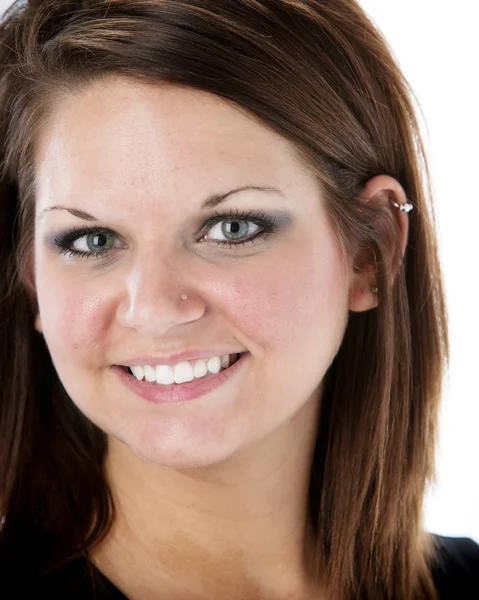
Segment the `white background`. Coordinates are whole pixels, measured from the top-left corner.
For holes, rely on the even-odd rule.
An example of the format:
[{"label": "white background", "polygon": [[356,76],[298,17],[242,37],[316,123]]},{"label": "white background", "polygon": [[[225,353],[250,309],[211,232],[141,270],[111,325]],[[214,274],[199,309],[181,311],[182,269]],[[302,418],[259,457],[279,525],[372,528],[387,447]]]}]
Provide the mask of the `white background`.
[{"label": "white background", "polygon": [[[479,6],[478,0],[457,0],[453,3],[445,0],[359,0],[361,4],[386,37],[399,64],[413,88],[421,108],[418,112],[430,163],[433,191],[435,195],[440,254],[444,272],[450,321],[451,351],[451,365],[445,383],[438,454],[438,484],[430,490],[426,498],[425,529],[444,535],[472,537],[479,544],[479,385],[477,379],[479,368],[479,305],[478,292],[479,196],[476,179],[479,168],[479,122],[477,106],[479,47],[477,29]],[[10,0],[0,0],[0,13],[10,5]],[[408,216],[414,218],[414,210]]]}]

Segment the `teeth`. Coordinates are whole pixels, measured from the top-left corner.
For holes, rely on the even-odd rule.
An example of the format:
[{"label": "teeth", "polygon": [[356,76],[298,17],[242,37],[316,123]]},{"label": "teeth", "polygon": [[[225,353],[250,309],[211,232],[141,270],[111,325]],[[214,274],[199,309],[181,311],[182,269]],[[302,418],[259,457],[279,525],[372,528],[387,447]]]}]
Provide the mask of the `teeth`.
[{"label": "teeth", "polygon": [[193,369],[191,365],[187,360],[178,364],[174,368],[174,379],[175,383],[182,383],[192,381],[194,377]]},{"label": "teeth", "polygon": [[156,379],[156,373],[154,368],[148,365],[144,365],[144,372],[145,380],[148,382],[154,382]]},{"label": "teeth", "polygon": [[175,382],[174,372],[172,368],[168,366],[156,366],[156,383],[171,384]]},{"label": "teeth", "polygon": [[238,354],[230,355],[226,354],[221,356],[214,356],[206,360],[201,359],[197,360],[193,364],[188,361],[184,361],[173,366],[159,365],[155,367],[150,365],[134,366],[130,367],[131,371],[138,380],[145,380],[148,382],[155,382],[158,384],[169,385],[175,383],[183,383],[192,381],[195,378],[200,378],[205,376],[209,373],[215,374],[229,366],[237,360]]},{"label": "teeth", "polygon": [[131,369],[131,370],[137,379],[139,380],[143,379],[144,375],[144,368],[141,366],[134,366],[129,368]]},{"label": "teeth", "polygon": [[207,365],[208,370],[212,373],[218,373],[221,369],[221,360],[219,356],[214,356],[209,359]]},{"label": "teeth", "polygon": [[200,359],[195,362],[194,369],[194,374],[195,378],[199,378],[207,374],[208,370],[206,361]]}]

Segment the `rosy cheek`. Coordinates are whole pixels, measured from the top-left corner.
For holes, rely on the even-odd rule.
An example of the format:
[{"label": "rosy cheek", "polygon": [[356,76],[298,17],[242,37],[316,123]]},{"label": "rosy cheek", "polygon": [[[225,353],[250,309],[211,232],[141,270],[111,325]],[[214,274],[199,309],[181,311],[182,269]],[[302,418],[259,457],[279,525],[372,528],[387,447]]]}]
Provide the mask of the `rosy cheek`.
[{"label": "rosy cheek", "polygon": [[[230,314],[235,314],[235,322],[247,339],[255,341],[261,348],[279,352],[305,343],[309,337],[314,335],[313,328],[320,330],[327,326],[334,327],[334,313],[343,309],[337,299],[341,296],[341,281],[338,259],[333,247],[325,243],[318,252],[308,242],[295,244],[294,251],[281,254],[273,263],[235,277],[231,284],[232,295],[227,301]],[[322,323],[322,317],[330,323]]]},{"label": "rosy cheek", "polygon": [[45,336],[54,360],[58,362],[74,355],[78,358],[98,360],[98,354],[105,339],[106,321],[104,298],[99,294],[83,286],[60,284],[54,285],[51,279],[51,283],[45,290],[44,295],[40,296],[40,308]]}]

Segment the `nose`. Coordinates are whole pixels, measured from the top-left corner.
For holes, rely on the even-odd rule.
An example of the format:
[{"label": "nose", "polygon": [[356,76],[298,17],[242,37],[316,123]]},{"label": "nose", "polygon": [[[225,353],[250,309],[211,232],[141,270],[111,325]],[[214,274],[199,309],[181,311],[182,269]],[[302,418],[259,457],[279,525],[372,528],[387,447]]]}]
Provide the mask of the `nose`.
[{"label": "nose", "polygon": [[[150,256],[147,260],[144,256],[131,267],[124,280],[123,288],[117,308],[117,320],[122,326],[135,329],[142,335],[146,337],[156,337],[165,335],[168,330],[176,325],[197,320],[204,314],[205,308],[198,295],[192,291],[192,278],[189,271],[182,277],[176,261],[170,258],[160,259]],[[186,293],[187,299],[181,299]]]}]

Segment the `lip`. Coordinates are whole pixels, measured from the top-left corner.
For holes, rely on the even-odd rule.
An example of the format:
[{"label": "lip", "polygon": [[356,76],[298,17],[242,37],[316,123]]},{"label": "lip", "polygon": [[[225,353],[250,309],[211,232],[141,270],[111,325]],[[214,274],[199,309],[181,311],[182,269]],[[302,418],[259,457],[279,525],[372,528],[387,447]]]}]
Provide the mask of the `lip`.
[{"label": "lip", "polygon": [[173,366],[180,362],[207,358],[207,359],[213,356],[221,356],[226,354],[230,355],[235,354],[241,354],[245,352],[245,350],[232,350],[217,348],[210,349],[202,349],[186,351],[168,356],[169,357],[141,356],[131,357],[117,362],[116,364],[123,366],[138,366],[149,365],[153,366],[160,365]]},{"label": "lip", "polygon": [[241,370],[250,354],[249,352],[244,352],[232,366],[215,374],[211,374],[207,377],[195,379],[190,382],[179,384],[164,385],[137,380],[136,377],[130,374],[125,367],[118,365],[114,365],[110,367],[124,385],[138,396],[145,400],[154,404],[175,403],[185,402],[196,399],[209,393],[214,390],[233,377],[237,372]]}]

